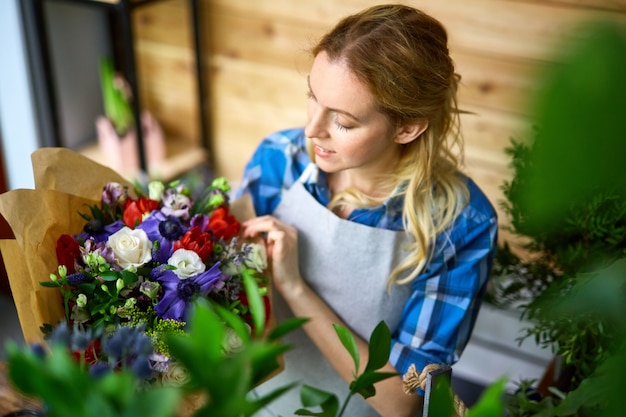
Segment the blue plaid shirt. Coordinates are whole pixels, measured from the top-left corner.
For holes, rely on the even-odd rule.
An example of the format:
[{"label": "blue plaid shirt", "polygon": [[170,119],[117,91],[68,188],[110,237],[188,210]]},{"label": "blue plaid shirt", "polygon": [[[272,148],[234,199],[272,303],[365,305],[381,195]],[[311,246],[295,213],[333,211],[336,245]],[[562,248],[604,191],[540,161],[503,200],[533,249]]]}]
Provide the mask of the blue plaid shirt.
[{"label": "blue plaid shirt", "polygon": [[[497,223],[496,212],[484,194],[471,179],[466,178],[471,200],[448,231],[437,238],[434,256],[425,270],[411,283],[412,293],[403,310],[399,326],[393,334],[390,361],[402,375],[412,363],[419,370],[431,363],[456,363],[471,334],[486,287],[497,245]],[[236,196],[249,192],[258,215],[272,214],[280,201],[283,190],[290,188],[311,161],[305,149],[305,136],[301,127],[277,132],[264,139],[246,166],[242,184]],[[403,197],[393,197],[378,207],[354,210],[348,219],[365,225],[393,230],[403,230],[402,217]],[[319,169],[304,185],[320,204],[327,206],[330,196],[325,173]]]}]

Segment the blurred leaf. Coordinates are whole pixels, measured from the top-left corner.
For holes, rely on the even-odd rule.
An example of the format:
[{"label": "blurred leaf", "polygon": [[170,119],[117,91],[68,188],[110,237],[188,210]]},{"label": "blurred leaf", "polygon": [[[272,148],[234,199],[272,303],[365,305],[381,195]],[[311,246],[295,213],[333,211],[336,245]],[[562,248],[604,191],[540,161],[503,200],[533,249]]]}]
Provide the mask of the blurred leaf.
[{"label": "blurred leaf", "polygon": [[436,378],[434,385],[431,389],[429,401],[423,405],[428,408],[428,416],[437,417],[451,417],[455,416],[455,411],[453,405],[453,395],[448,378]]},{"label": "blurred leaf", "polygon": [[294,317],[281,322],[276,325],[272,330],[268,336],[268,340],[271,341],[278,340],[283,336],[303,326],[310,319],[306,318]]},{"label": "blurred leaf", "polygon": [[504,414],[504,404],[503,399],[505,392],[506,378],[501,378],[486,389],[486,390],[481,396],[479,400],[470,410],[465,417],[502,417]]},{"label": "blurred leaf", "polygon": [[262,296],[260,295],[258,286],[254,278],[249,270],[245,270],[243,274],[243,280],[246,293],[248,300],[254,326],[254,329],[257,336],[263,334],[266,314]]},{"label": "blurred leaf", "polygon": [[334,394],[306,385],[301,386],[300,394],[301,402],[304,407],[321,407],[322,411],[320,412],[314,412],[304,409],[300,409],[296,410],[295,415],[329,417],[336,417],[339,410],[339,400]]},{"label": "blurred leaf", "polygon": [[544,76],[535,105],[536,121],[540,134],[534,145],[532,158],[533,166],[529,173],[527,192],[525,196],[530,218],[535,222],[532,226],[538,230],[559,227],[562,223],[562,214],[572,202],[582,201],[597,192],[599,188],[614,187],[623,189],[626,183],[623,170],[626,165],[626,143],[623,139],[624,100],[626,89],[626,29],[615,21],[589,22],[578,29],[576,42],[572,42],[562,50],[564,56]]}]

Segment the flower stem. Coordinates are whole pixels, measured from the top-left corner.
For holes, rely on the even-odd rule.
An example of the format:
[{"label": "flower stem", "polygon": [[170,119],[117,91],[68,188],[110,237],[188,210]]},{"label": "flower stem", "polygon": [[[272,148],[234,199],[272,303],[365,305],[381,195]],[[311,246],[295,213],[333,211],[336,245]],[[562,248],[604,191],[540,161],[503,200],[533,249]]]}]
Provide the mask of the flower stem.
[{"label": "flower stem", "polygon": [[354,394],[355,393],[350,392],[347,397],[343,404],[341,409],[337,417],[341,417],[345,411],[349,402],[349,401]]}]

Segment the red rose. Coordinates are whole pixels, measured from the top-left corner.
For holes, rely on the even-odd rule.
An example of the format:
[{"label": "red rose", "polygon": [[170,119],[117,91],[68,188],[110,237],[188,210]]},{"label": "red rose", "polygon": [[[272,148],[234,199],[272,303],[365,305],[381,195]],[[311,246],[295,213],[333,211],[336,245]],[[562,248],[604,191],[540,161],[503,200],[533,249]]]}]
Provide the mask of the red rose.
[{"label": "red rose", "polygon": [[124,223],[130,228],[134,228],[142,222],[144,213],[149,213],[159,208],[159,202],[145,197],[141,197],[136,200],[127,199],[124,209],[123,218]]},{"label": "red rose", "polygon": [[214,244],[209,233],[204,232],[203,233],[199,227],[194,227],[187,231],[182,238],[174,243],[174,251],[182,248],[196,252],[202,261],[206,261],[213,250]]},{"label": "red rose", "polygon": [[227,207],[218,207],[212,214],[207,225],[206,230],[210,230],[216,237],[225,239],[226,240],[231,239],[239,233],[241,226],[240,224],[233,215],[229,215]]},{"label": "red rose", "polygon": [[68,274],[75,273],[75,261],[80,255],[80,248],[78,243],[71,236],[67,234],[63,234],[58,238],[56,246],[56,252],[57,260],[59,265],[64,265],[67,269]]}]

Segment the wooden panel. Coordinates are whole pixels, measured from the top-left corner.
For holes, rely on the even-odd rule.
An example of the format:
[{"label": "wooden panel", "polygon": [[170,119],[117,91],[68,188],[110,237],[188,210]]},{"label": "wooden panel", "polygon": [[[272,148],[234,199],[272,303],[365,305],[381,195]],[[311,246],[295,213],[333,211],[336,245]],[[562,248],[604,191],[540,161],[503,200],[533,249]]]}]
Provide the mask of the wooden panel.
[{"label": "wooden panel", "polygon": [[550,3],[556,6],[586,8],[596,10],[602,10],[622,13],[626,13],[626,0],[517,0],[515,1],[530,2]]},{"label": "wooden panel", "polygon": [[193,144],[200,146],[199,123],[197,118],[198,104],[194,59],[188,50],[141,40],[137,45],[137,59],[140,84],[139,88],[141,99],[142,107],[152,112],[168,135],[183,138]]},{"label": "wooden panel", "polygon": [[[555,45],[574,34],[570,32],[575,24],[593,16],[615,17],[614,13],[581,8],[563,7],[540,3],[513,2],[504,0],[450,0],[446,1],[434,0],[404,1],[404,3],[420,8],[442,21],[449,31],[452,50],[462,49],[479,53],[537,60],[550,59]],[[247,16],[253,16],[258,20],[272,22],[291,22],[294,26],[310,28],[312,36],[318,36],[344,15],[355,12],[372,5],[370,0],[356,0],[308,2],[289,0],[275,0],[271,2],[254,2],[247,0],[211,0],[207,9],[214,13]]]},{"label": "wooden panel", "polygon": [[192,30],[191,13],[189,9],[187,0],[171,0],[167,1],[156,2],[147,6],[139,8],[133,11],[133,25],[136,38],[145,41],[156,42],[165,46],[184,47],[192,50]]},{"label": "wooden panel", "polygon": [[[528,129],[529,100],[536,91],[536,75],[548,61],[556,61],[560,43],[577,36],[577,24],[593,17],[607,17],[626,22],[625,0],[412,0],[405,3],[422,9],[440,20],[448,28],[452,56],[463,79],[459,93],[460,107],[474,113],[462,117],[465,140],[466,170],[486,193],[496,207],[503,225],[508,221],[500,208],[502,182],[511,176],[508,157],[503,153],[511,137],[523,140]],[[251,0],[202,0],[201,5],[207,74],[203,75],[210,80],[212,129],[217,173],[226,176],[235,184],[239,181],[245,164],[262,138],[275,130],[304,125],[306,118],[306,78],[311,62],[308,50],[320,36],[342,17],[374,4],[371,0],[321,0],[313,2],[294,0],[255,1]],[[179,137],[197,138],[196,104],[189,13],[187,0],[169,0],[135,11],[135,30],[139,39],[138,47],[142,101],[154,112],[166,130]],[[510,239],[510,235],[503,228],[500,237]]]}]

